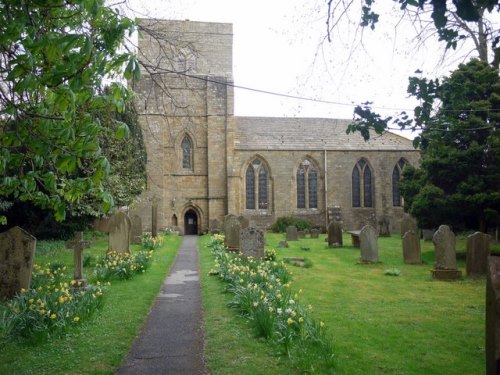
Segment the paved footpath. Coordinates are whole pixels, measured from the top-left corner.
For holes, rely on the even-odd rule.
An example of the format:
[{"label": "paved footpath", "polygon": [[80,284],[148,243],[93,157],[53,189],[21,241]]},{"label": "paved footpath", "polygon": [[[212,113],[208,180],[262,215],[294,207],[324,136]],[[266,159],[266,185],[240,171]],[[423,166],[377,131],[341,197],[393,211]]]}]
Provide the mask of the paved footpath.
[{"label": "paved footpath", "polygon": [[170,273],[166,279],[158,296],[139,335],[136,339],[121,368],[115,373],[119,375],[137,374],[152,375],[156,374],[189,375],[207,374],[203,359],[203,343],[201,293],[199,281],[199,268],[197,244],[198,236],[184,236],[182,244]]}]

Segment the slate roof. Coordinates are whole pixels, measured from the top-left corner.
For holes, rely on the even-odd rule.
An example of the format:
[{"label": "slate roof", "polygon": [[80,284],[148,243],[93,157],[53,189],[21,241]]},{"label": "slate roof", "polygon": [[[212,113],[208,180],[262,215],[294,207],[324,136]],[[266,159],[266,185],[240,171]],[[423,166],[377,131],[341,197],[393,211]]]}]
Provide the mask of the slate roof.
[{"label": "slate roof", "polygon": [[388,150],[395,151],[415,151],[411,140],[393,133],[387,132],[382,135],[372,133],[369,141],[365,142],[360,133],[346,134],[346,129],[351,120],[330,119],[322,118],[286,118],[264,117],[241,117],[235,116],[235,149],[240,150],[320,150],[355,151],[359,150],[368,151]]}]

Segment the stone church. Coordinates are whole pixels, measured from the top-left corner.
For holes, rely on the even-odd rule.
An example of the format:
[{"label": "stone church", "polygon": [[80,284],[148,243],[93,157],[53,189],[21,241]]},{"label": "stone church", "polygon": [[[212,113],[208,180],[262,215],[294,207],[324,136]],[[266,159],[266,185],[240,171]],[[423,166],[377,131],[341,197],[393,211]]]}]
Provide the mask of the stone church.
[{"label": "stone church", "polygon": [[388,221],[390,230],[397,233],[403,210],[399,182],[403,166],[419,164],[419,153],[408,139],[391,133],[375,135],[366,143],[359,134],[345,134],[350,120],[316,118],[234,117],[234,92],[232,70],[232,53],[233,33],[231,24],[185,21],[143,20],[138,42],[138,57],[144,65],[141,80],[133,83],[137,108],[147,150],[147,189],[132,211],[140,215],[144,224],[152,221],[152,205],[157,205],[158,229],[170,228],[188,234],[201,233],[222,222],[226,214],[243,215],[249,218],[251,225],[266,229],[280,217],[293,216],[308,219],[322,228],[326,226],[333,211],[340,213],[345,229],[359,229],[367,222],[377,227],[382,220]]}]

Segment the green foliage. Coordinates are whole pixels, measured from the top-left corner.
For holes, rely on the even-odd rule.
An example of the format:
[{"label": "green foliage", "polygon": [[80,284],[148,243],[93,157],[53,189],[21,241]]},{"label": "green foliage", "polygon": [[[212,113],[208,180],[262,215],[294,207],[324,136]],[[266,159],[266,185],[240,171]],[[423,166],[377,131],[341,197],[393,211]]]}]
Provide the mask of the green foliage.
[{"label": "green foliage", "polygon": [[267,261],[275,261],[276,259],[276,250],[274,249],[270,249],[266,248],[264,251],[264,260]]},{"label": "green foliage", "polygon": [[80,324],[91,317],[97,309],[101,308],[103,304],[103,288],[99,285],[89,285],[86,289],[74,288],[78,286],[74,280],[70,280],[65,273],[66,268],[59,262],[43,266],[34,266],[32,286],[29,290],[23,290],[5,305],[0,320],[0,328],[6,341],[17,341],[21,340],[40,341],[54,335],[60,336],[68,331],[72,327]]},{"label": "green foliage", "polygon": [[[442,104],[435,115],[423,114],[423,121],[426,125],[419,139],[422,150],[422,161],[419,169],[411,168],[404,172],[401,188],[407,210],[414,215],[423,227],[435,227],[445,222],[461,229],[477,229],[486,230],[488,226],[498,225],[500,218],[500,114],[500,79],[496,70],[477,60],[462,65],[440,83],[431,82],[432,89],[423,97],[424,105],[431,107],[434,102],[439,100]],[[426,80],[420,80],[421,86],[425,86]],[[415,89],[414,95],[422,91]]]},{"label": "green foliage", "polygon": [[144,273],[150,265],[153,251],[146,252],[140,252],[133,254],[112,252],[108,252],[102,259],[97,262],[95,271],[96,277],[99,281],[114,279],[129,279],[139,273]]},{"label": "green foliage", "polygon": [[141,244],[143,248],[150,250],[154,250],[163,245],[163,236],[159,236],[153,237],[151,233],[144,233],[141,240]]},{"label": "green foliage", "polygon": [[284,217],[278,218],[276,222],[271,227],[271,231],[278,233],[282,233],[286,232],[286,228],[289,226],[295,226],[299,230],[308,230],[312,229],[313,225],[309,220],[290,216],[291,217]]},{"label": "green foliage", "polygon": [[0,77],[4,86],[0,98],[0,195],[11,201],[31,202],[37,206],[54,210],[56,220],[64,220],[68,205],[80,205],[83,200],[89,199],[100,202],[102,211],[109,210],[113,204],[112,197],[102,184],[109,171],[109,162],[103,154],[99,142],[99,135],[104,129],[97,115],[100,108],[107,107],[123,111],[131,93],[119,82],[112,82],[107,93],[98,92],[105,78],[118,79],[124,69],[127,76],[138,75],[138,67],[134,56],[118,51],[123,42],[125,34],[133,30],[133,22],[104,5],[104,0],[78,0],[70,3],[59,0],[45,2],[8,0],[2,2],[0,16]]}]

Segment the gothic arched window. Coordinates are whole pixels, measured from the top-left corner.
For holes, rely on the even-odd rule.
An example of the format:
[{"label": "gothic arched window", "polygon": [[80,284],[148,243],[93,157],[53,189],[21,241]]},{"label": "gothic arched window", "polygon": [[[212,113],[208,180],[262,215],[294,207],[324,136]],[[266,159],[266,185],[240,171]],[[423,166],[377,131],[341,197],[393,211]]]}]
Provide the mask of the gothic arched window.
[{"label": "gothic arched window", "polygon": [[373,192],[372,173],[370,168],[368,164],[365,159],[361,159],[355,166],[352,173],[352,207],[373,207]]},{"label": "gothic arched window", "polygon": [[310,161],[306,160],[300,164],[297,170],[296,176],[297,200],[297,208],[317,208],[317,172],[313,165],[312,165]]},{"label": "gothic arched window", "polygon": [[[248,167],[246,173],[246,209],[268,209],[268,173],[262,162],[258,159],[254,159]],[[256,208],[256,202],[258,206]]]},{"label": "gothic arched window", "polygon": [[402,176],[402,172],[407,163],[406,162],[405,160],[401,158],[395,166],[393,170],[392,177],[392,189],[393,205],[394,207],[398,207],[402,206],[402,198],[400,192],[400,180]]},{"label": "gothic arched window", "polygon": [[182,154],[182,165],[183,169],[187,169],[192,170],[193,168],[193,149],[191,140],[189,136],[185,135],[183,139],[181,144]]}]

